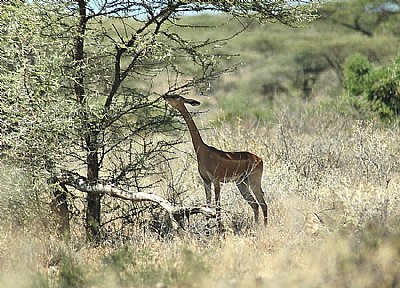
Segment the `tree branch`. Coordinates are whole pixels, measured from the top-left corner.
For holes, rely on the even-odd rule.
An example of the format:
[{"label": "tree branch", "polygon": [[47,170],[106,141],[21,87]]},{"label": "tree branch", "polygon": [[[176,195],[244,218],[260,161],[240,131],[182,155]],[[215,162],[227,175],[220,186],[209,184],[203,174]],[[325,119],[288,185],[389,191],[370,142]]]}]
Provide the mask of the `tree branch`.
[{"label": "tree branch", "polygon": [[59,183],[62,185],[70,186],[82,192],[97,194],[105,194],[115,198],[135,202],[140,202],[145,201],[157,204],[167,212],[171,221],[173,230],[175,231],[184,230],[182,223],[183,217],[195,214],[202,214],[210,218],[216,218],[216,212],[212,209],[208,207],[202,206],[187,207],[181,206],[174,206],[168,201],[159,195],[148,193],[126,190],[111,185],[98,183],[94,184],[89,183],[86,178],[76,173],[68,171],[64,171],[64,172],[52,179],[51,183]]},{"label": "tree branch", "polygon": [[[173,4],[173,3],[162,9],[157,15],[148,13],[151,17],[145,22],[141,28],[139,28],[127,43],[122,42],[120,46],[116,45],[117,53],[116,51],[115,62],[114,81],[111,89],[104,106],[106,113],[110,107],[114,97],[121,84],[125,79],[136,63],[139,58],[143,53],[145,51],[146,47],[138,50],[132,58],[129,65],[125,70],[121,72],[121,62],[123,54],[135,45],[137,40],[139,36],[147,30],[151,25],[156,24],[156,28],[153,33],[154,35],[159,33],[160,27],[175,11],[181,4]],[[118,35],[120,39],[121,40],[120,34]]]}]

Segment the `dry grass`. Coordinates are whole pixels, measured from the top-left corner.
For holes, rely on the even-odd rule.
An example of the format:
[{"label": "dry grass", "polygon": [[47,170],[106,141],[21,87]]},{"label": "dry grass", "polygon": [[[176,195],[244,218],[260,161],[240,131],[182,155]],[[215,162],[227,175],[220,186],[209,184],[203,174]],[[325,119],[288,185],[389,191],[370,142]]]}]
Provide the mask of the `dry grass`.
[{"label": "dry grass", "polygon": [[[309,114],[283,113],[277,116],[277,122],[269,127],[255,126],[240,122],[233,127],[225,125],[201,132],[208,143],[225,150],[249,150],[263,157],[265,164],[263,186],[269,206],[270,219],[268,227],[253,227],[252,213],[234,185],[224,185],[222,195],[225,224],[229,232],[223,237],[213,234],[207,236],[191,233],[170,239],[161,239],[151,234],[135,233],[124,243],[91,247],[77,229],[69,242],[61,241],[36,225],[17,230],[6,221],[2,221],[0,227],[0,287],[322,287],[400,287],[400,150],[400,135],[397,127],[384,127],[372,121],[356,121],[314,111]],[[177,191],[181,200],[186,204],[204,202],[204,193],[193,158],[180,157],[172,165],[173,172],[163,180],[157,192],[172,198]],[[190,142],[179,148],[179,153],[192,152]],[[203,221],[195,218],[190,221],[191,232]]]}]

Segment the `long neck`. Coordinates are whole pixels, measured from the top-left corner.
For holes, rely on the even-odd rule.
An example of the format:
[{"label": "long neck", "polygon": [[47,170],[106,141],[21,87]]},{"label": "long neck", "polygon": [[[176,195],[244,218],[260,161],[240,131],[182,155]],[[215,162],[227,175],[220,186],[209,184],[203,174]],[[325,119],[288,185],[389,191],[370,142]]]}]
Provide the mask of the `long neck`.
[{"label": "long neck", "polygon": [[179,111],[180,111],[187,125],[191,135],[192,141],[196,154],[199,152],[200,147],[201,147],[205,145],[197,128],[190,113],[186,108],[184,105]]}]

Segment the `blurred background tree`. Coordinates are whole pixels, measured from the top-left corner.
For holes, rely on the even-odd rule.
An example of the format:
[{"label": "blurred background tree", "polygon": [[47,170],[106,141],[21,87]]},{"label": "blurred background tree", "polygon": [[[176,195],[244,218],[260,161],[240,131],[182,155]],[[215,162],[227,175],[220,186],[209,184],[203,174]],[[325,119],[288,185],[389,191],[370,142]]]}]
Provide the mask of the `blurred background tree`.
[{"label": "blurred background tree", "polygon": [[399,33],[398,29],[393,29],[396,27],[387,24],[398,22],[398,17],[400,13],[400,1],[396,0],[357,0],[355,1],[334,1],[325,5],[321,11],[321,15],[328,21],[342,26],[368,37],[372,37],[384,29],[392,29],[392,33]]}]

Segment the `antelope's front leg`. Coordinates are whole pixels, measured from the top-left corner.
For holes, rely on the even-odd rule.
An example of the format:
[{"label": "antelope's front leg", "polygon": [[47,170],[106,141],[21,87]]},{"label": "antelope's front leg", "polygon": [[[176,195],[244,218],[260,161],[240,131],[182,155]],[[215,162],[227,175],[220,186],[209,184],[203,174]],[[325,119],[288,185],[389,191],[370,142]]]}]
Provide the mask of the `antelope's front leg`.
[{"label": "antelope's front leg", "polygon": [[218,228],[219,233],[223,232],[223,228],[221,216],[221,211],[220,194],[220,184],[221,183],[217,182],[215,183],[214,184],[215,193],[216,211],[216,217]]},{"label": "antelope's front leg", "polygon": [[206,203],[209,208],[211,205],[211,184],[212,186],[211,182],[208,181],[203,178],[203,182],[205,190],[206,198]]}]

